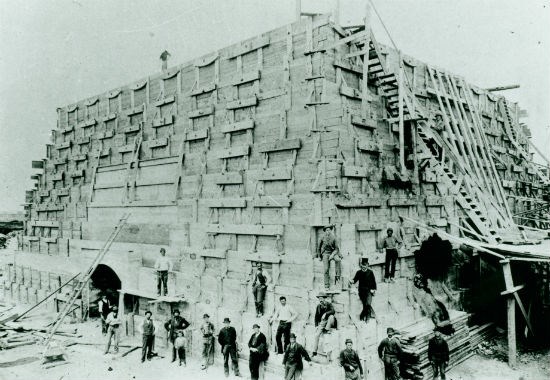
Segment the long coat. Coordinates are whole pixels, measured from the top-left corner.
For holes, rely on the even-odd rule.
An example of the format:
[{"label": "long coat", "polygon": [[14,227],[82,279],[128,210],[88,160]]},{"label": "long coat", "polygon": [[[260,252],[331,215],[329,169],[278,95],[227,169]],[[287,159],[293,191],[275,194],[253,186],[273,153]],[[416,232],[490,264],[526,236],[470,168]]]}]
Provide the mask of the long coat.
[{"label": "long coat", "polygon": [[258,360],[259,358],[261,362],[267,359],[268,352],[267,345],[267,340],[265,335],[264,335],[261,331],[256,339],[254,339],[254,335],[253,333],[248,343],[248,347],[251,348],[255,348],[259,351],[255,352],[250,352],[250,357],[258,355]]}]

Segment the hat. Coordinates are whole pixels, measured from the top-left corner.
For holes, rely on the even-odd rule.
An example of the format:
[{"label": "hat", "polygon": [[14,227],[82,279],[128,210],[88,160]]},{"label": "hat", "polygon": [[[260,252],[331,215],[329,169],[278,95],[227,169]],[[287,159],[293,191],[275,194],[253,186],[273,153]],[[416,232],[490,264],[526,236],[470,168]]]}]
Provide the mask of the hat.
[{"label": "hat", "polygon": [[369,259],[365,257],[363,257],[362,259],[361,257],[360,265],[368,265],[369,263]]},{"label": "hat", "polygon": [[253,328],[259,328],[261,327],[257,324],[253,324]]},{"label": "hat", "polygon": [[327,225],[323,227],[323,231],[326,231],[328,229],[332,229],[333,226],[331,225]]},{"label": "hat", "polygon": [[296,337],[295,333],[291,333],[290,336],[290,338],[296,338]]},{"label": "hat", "polygon": [[230,323],[230,319],[226,317],[225,317],[223,321],[223,323]]},{"label": "hat", "polygon": [[173,314],[177,314],[176,313],[180,314],[180,313],[179,309],[175,309],[174,311],[173,309]]},{"label": "hat", "polygon": [[388,335],[392,335],[395,334],[395,331],[392,327],[388,327],[387,329],[387,333]]},{"label": "hat", "polygon": [[210,317],[206,312],[203,316],[203,318],[209,318]]},{"label": "hat", "polygon": [[328,297],[328,294],[324,292],[323,293],[322,291],[318,293],[317,298],[324,298]]},{"label": "hat", "polygon": [[345,344],[349,343],[353,343],[353,341],[349,338],[348,337],[345,341]]}]

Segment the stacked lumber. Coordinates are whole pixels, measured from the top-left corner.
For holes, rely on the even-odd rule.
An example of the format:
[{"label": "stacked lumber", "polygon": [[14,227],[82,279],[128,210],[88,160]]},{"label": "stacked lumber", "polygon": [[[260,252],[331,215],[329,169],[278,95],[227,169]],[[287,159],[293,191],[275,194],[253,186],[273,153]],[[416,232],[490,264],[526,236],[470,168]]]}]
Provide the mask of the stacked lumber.
[{"label": "stacked lumber", "polygon": [[[401,339],[403,350],[403,355],[401,361],[401,376],[408,379],[419,380],[432,377],[433,373],[428,358],[428,347],[429,341],[433,336],[433,323],[427,317],[400,330],[402,334]],[[453,311],[450,316],[450,323],[453,327],[455,331],[451,336],[444,336],[449,346],[450,356],[448,368],[449,369],[461,363],[473,355],[476,346],[484,340],[489,338],[494,331],[492,323],[479,326],[468,327],[468,322],[469,314],[463,312]]]}]

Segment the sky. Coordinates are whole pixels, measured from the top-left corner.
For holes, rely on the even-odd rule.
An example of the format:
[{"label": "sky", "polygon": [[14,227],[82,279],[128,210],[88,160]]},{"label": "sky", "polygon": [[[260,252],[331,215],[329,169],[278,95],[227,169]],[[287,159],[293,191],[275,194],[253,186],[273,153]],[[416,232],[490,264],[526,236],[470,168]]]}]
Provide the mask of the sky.
[{"label": "sky", "polygon": [[[44,158],[51,130],[56,128],[57,108],[129,83],[159,71],[159,54],[166,49],[171,53],[170,65],[175,65],[295,21],[295,0],[93,0],[28,0],[24,2],[13,0],[0,0],[0,212],[21,210],[25,191],[33,187],[31,161]],[[534,143],[550,157],[550,0],[372,0],[396,44],[404,53],[463,76],[470,82],[481,87],[520,84],[520,89],[506,91],[506,96],[528,111],[529,117],[525,120],[531,128]],[[366,8],[366,0],[340,0],[341,24],[359,24]],[[334,9],[337,0],[302,0],[302,10],[309,12],[328,12]],[[371,11],[371,19],[378,41],[385,43],[390,42],[375,14]]]}]

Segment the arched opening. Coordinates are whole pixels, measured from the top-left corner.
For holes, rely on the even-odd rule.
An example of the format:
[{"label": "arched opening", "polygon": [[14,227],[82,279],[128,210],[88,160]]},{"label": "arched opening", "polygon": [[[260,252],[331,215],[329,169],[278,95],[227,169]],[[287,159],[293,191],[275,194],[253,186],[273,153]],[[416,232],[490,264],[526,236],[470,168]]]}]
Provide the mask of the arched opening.
[{"label": "arched opening", "polygon": [[90,289],[90,302],[95,305],[102,295],[106,295],[112,305],[118,305],[119,294],[118,290],[121,289],[121,280],[113,269],[108,266],[103,264],[99,264],[91,276]]}]

